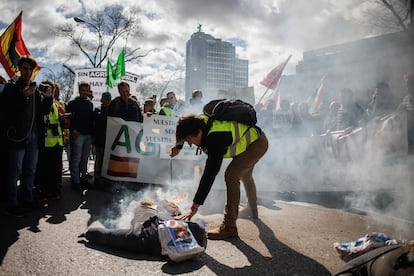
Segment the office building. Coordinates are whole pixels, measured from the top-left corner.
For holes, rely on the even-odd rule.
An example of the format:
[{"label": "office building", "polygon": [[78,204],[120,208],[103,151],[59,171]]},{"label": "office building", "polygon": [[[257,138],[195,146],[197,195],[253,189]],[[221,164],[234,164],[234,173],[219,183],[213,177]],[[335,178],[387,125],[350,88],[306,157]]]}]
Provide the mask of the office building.
[{"label": "office building", "polygon": [[186,99],[191,98],[191,92],[195,89],[202,90],[204,99],[211,99],[217,97],[219,91],[234,90],[238,88],[247,88],[248,84],[248,61],[237,58],[235,48],[231,43],[223,41],[201,31],[201,26],[199,26],[198,31],[192,34],[186,45],[186,78],[185,87]]}]

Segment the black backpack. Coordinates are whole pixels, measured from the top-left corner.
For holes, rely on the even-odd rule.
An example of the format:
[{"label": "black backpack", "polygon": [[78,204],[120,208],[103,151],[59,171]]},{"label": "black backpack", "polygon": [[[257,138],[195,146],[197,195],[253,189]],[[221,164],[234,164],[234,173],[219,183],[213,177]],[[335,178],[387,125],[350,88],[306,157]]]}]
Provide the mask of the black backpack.
[{"label": "black backpack", "polygon": [[220,99],[216,100],[213,100],[207,103],[203,108],[203,113],[209,117],[207,124],[207,130],[211,127],[213,120],[230,121],[234,121],[245,124],[249,126],[255,126],[257,122],[257,116],[254,107],[250,104],[239,99]]}]

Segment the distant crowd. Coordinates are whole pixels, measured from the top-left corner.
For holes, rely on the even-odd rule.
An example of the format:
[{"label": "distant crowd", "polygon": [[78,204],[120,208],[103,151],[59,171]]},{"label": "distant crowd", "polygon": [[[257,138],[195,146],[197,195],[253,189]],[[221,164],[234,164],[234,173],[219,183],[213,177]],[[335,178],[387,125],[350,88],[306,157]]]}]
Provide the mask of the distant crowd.
[{"label": "distant crowd", "polygon": [[374,87],[370,101],[366,104],[354,100],[355,96],[353,91],[349,88],[345,88],[340,91],[338,98],[330,102],[322,100],[314,112],[310,111],[310,106],[307,102],[297,103],[281,99],[279,109],[273,100],[269,100],[263,104],[256,105],[256,110],[258,111],[259,123],[276,136],[292,136],[307,137],[324,134],[328,132],[337,131],[342,131],[349,132],[357,128],[365,125],[372,120],[377,120],[396,111],[408,111],[411,115],[407,117],[409,121],[407,124],[411,132],[410,139],[413,137],[412,132],[412,113],[414,109],[414,74],[408,72],[405,77],[406,94],[402,100],[395,97],[391,90],[389,85],[385,82],[380,82]]}]

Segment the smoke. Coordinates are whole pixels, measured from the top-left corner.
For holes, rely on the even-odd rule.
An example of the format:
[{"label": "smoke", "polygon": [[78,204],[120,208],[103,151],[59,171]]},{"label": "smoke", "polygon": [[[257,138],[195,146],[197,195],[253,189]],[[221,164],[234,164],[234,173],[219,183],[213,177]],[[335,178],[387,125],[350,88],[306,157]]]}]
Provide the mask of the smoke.
[{"label": "smoke", "polygon": [[[297,74],[282,79],[280,90],[281,99],[290,102],[290,109],[285,115],[273,110],[266,114],[265,110],[258,110],[259,124],[264,130],[269,140],[269,150],[255,167],[254,176],[260,203],[278,199],[306,201],[330,207],[366,214],[375,219],[392,224],[397,219],[413,222],[413,188],[409,174],[413,167],[409,160],[407,145],[406,121],[394,113],[405,92],[402,75],[412,69],[412,65],[404,53],[410,53],[404,40],[399,44],[400,35],[387,35],[386,37],[367,40],[305,52],[303,60],[297,67]],[[170,199],[176,195],[188,193],[188,198],[180,204],[182,212],[188,210],[197,187],[204,161],[190,162],[173,161],[171,177],[172,181],[157,180],[169,176],[169,168],[161,164],[155,163],[148,168],[148,172],[158,172],[162,165],[162,174],[153,176],[152,181],[156,183],[171,183],[165,187],[155,190],[147,190],[134,193],[123,193],[124,197],[118,203],[118,209],[129,210],[131,202],[141,200],[146,197],[152,200]],[[321,77],[326,74],[323,100],[329,104],[334,101],[343,104],[348,100],[351,105],[346,107],[354,115],[360,113],[352,122],[339,130],[322,128],[325,113],[313,114],[307,113],[306,99],[313,94]],[[224,207],[225,193],[224,172],[229,161],[225,160],[205,203],[200,210],[203,214],[221,213]],[[381,81],[390,85],[390,100],[386,112],[375,117],[367,118],[367,111],[377,83]],[[132,219],[129,211],[111,224],[123,227]],[[288,118],[286,125],[276,125],[275,118],[284,115]],[[218,95],[213,93],[203,93],[203,100],[208,101]],[[343,98],[340,91],[348,87],[352,92]],[[375,53],[371,58],[367,58],[371,52]],[[153,165],[158,170],[152,170]],[[345,128],[352,125],[350,129]]]},{"label": "smoke", "polygon": [[[303,117],[300,124],[283,129],[274,128],[275,124],[263,123],[265,118],[261,117],[259,123],[263,128],[269,141],[269,150],[255,167],[254,175],[258,197],[258,203],[270,208],[276,199],[309,202],[332,208],[337,208],[368,215],[385,223],[393,223],[396,219],[412,221],[412,199],[413,189],[410,185],[406,135],[404,129],[406,125],[405,116],[395,115],[365,122],[360,128],[355,127],[353,130],[333,132],[316,135],[317,117],[308,117],[308,122]],[[176,202],[183,213],[188,211],[203,171],[206,156],[202,159],[195,161],[173,160],[171,164],[167,162],[154,161],[148,169],[157,167],[158,174],[153,182],[168,184],[142,186],[136,183],[129,185],[119,184],[111,206],[104,217],[104,224],[111,227],[122,228],[130,227],[134,209],[141,201],[146,199],[155,202],[166,200]],[[225,159],[205,203],[200,209],[200,215],[222,214],[226,196],[224,178],[224,172],[231,159]],[[246,202],[245,195],[242,191],[241,203]]]},{"label": "smoke", "polygon": [[[347,143],[347,151],[341,146],[342,154],[335,155],[332,148],[333,144],[329,144],[326,136],[305,135],[300,128],[284,135],[269,127],[264,129],[270,142],[268,151],[255,167],[254,176],[257,188],[258,203],[270,209],[276,200],[298,201],[309,202],[332,208],[342,209],[347,211],[365,214],[385,224],[391,225],[402,220],[412,220],[412,198],[413,191],[409,184],[408,158],[404,145],[399,151],[390,153],[384,144],[399,143],[393,135],[385,141],[385,135],[373,132],[370,137],[365,137],[362,149],[357,143]],[[203,170],[205,159],[195,162],[174,160],[172,182],[167,179],[162,180],[168,185],[149,185],[143,188],[136,183],[118,185],[112,204],[101,219],[104,225],[111,228],[130,228],[134,209],[143,200],[150,200],[154,202],[165,200],[176,202],[182,212],[189,210]],[[204,205],[200,207],[199,215],[222,214],[226,196],[224,178],[224,172],[230,160],[226,158]],[[242,192],[241,203],[247,202],[241,185]],[[398,235],[398,233],[387,233],[391,235]],[[170,177],[168,172],[164,177]],[[377,140],[374,135],[380,136]]]},{"label": "smoke", "polygon": [[258,193],[262,192],[262,196],[278,198],[285,200],[293,200],[310,202],[326,206],[367,214],[378,220],[392,222],[396,218],[413,222],[413,208],[412,201],[413,189],[410,184],[409,177],[410,166],[408,165],[406,122],[402,113],[371,120],[352,130],[313,135],[309,132],[302,132],[307,126],[314,126],[315,120],[302,121],[303,125],[295,130],[276,129],[269,127],[265,128],[270,143],[269,150],[256,167],[255,177]]},{"label": "smoke", "polygon": [[158,202],[167,201],[172,202],[176,204],[182,212],[188,211],[192,202],[192,197],[195,191],[194,190],[197,186],[193,184],[190,187],[190,183],[188,179],[182,179],[178,178],[174,180],[173,185],[167,185],[163,186],[154,184],[149,184],[122,182],[117,182],[111,183],[110,192],[111,201],[100,216],[99,221],[108,228],[119,228],[123,229],[131,227],[131,222],[134,216],[134,210],[143,202],[152,202],[156,208]]}]

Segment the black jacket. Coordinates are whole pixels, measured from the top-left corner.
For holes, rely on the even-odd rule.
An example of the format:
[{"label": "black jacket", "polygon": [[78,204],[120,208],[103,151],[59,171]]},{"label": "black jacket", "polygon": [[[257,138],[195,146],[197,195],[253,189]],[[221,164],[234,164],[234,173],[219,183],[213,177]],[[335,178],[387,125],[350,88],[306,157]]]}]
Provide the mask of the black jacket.
[{"label": "black jacket", "polygon": [[223,161],[223,157],[226,152],[228,148],[233,142],[232,133],[229,129],[229,131],[213,132],[207,135],[208,131],[204,131],[204,133],[201,144],[201,147],[206,154],[207,152],[207,159],[205,165],[204,171],[202,176],[196,193],[193,200],[196,203],[202,205],[210,191],[216,177],[220,170]]},{"label": "black jacket", "polygon": [[0,98],[1,136],[5,140],[2,144],[9,148],[24,148],[27,140],[26,138],[30,132],[35,131],[38,135],[38,142],[39,146],[44,146],[44,135],[45,131],[44,127],[44,115],[46,115],[50,112],[53,99],[52,97],[43,97],[37,90],[33,95],[26,97],[22,91],[27,84],[20,78],[15,82],[11,82],[7,83]]},{"label": "black jacket", "polygon": [[117,97],[113,100],[112,100],[108,108],[108,116],[121,118],[126,121],[130,121],[143,122],[143,118],[142,113],[139,106],[137,102],[131,99],[128,99],[128,104],[127,104],[119,97]]},{"label": "black jacket", "polygon": [[85,99],[80,97],[76,97],[76,98],[68,103],[66,111],[71,113],[70,119],[71,123],[71,131],[76,130],[84,135],[92,135],[94,132],[93,103],[87,98]]},{"label": "black jacket", "polygon": [[106,106],[101,106],[101,108],[96,108],[94,111],[94,117],[95,137],[94,142],[95,146],[103,148],[105,147],[106,135],[107,119],[107,115],[108,107]]}]

